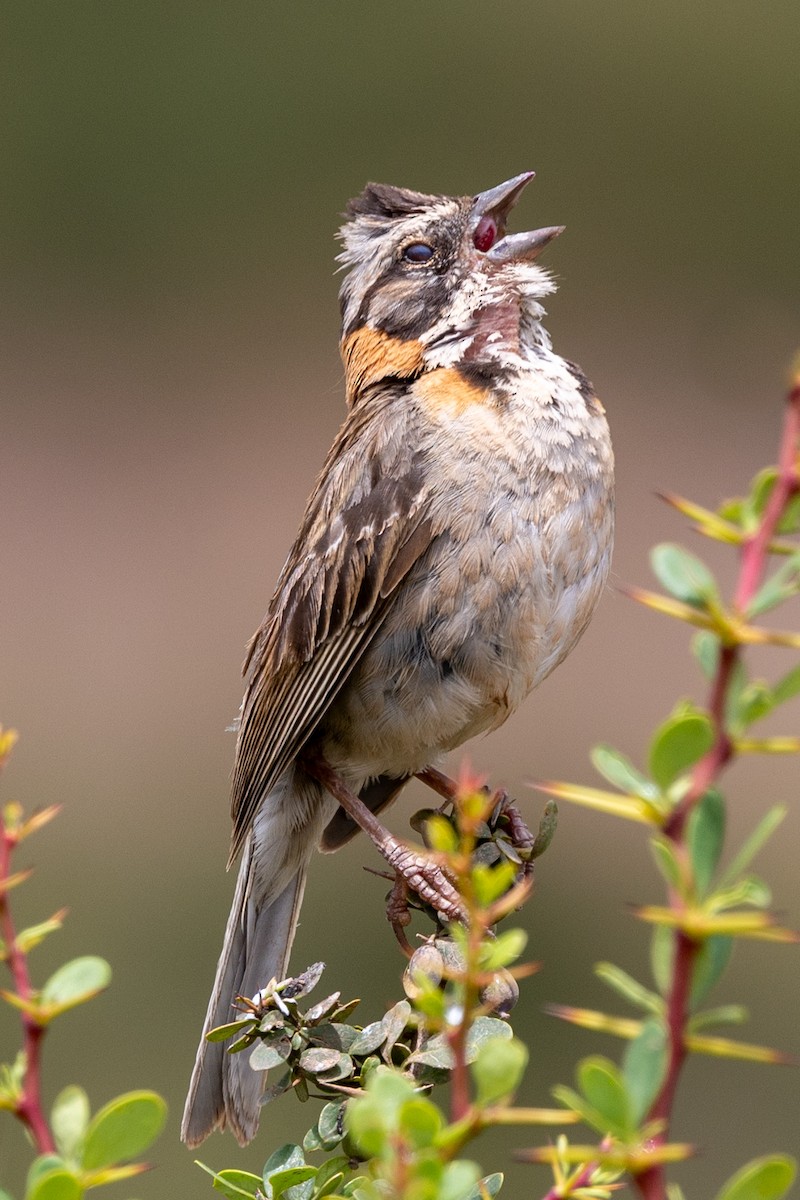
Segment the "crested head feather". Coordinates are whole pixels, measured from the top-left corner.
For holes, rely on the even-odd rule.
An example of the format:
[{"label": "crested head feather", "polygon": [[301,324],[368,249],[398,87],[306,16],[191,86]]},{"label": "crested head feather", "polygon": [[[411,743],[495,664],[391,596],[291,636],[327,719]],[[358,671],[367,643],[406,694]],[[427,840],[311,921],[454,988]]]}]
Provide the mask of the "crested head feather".
[{"label": "crested head feather", "polygon": [[344,215],[349,218],[368,217],[391,220],[397,217],[420,212],[445,198],[441,196],[430,195],[403,188],[372,182],[368,182],[360,195],[350,200],[347,205]]}]

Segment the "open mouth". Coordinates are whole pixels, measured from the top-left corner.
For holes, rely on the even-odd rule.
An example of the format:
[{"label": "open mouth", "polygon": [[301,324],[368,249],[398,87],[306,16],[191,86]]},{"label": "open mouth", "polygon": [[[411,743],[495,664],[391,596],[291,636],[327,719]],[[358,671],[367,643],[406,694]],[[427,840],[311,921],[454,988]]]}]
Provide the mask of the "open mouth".
[{"label": "open mouth", "polygon": [[528,171],[477,195],[473,200],[472,225],[471,233],[474,246],[492,262],[498,265],[520,261],[533,262],[548,244],[563,231],[564,226],[555,226],[520,233],[506,234],[506,223],[509,214],[525,187],[534,178],[535,172]]}]

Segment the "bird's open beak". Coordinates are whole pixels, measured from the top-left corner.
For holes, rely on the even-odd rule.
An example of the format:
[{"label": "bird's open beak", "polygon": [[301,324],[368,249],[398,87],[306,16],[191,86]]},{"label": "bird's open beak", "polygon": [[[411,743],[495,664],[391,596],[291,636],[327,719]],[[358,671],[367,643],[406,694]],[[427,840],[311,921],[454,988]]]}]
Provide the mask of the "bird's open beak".
[{"label": "bird's open beak", "polygon": [[505,226],[509,214],[525,187],[534,178],[535,172],[527,171],[476,196],[474,200],[473,215],[475,229],[484,217],[491,217],[495,222],[500,236],[486,252],[486,257],[492,262],[499,265],[515,261],[534,261],[549,242],[563,232],[564,226],[548,227],[533,231],[505,235]]}]

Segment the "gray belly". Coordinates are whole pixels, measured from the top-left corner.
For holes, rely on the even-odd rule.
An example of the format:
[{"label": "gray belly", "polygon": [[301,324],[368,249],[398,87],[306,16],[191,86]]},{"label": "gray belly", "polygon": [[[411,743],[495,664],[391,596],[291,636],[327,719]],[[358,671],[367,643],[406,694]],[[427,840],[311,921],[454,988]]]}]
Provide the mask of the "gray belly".
[{"label": "gray belly", "polygon": [[460,539],[450,534],[439,537],[402,585],[378,635],[325,719],[324,737],[329,760],[363,778],[384,774],[399,776],[413,772],[477,734],[498,726],[570,651],[588,623],[608,573],[611,544],[610,510],[603,497],[582,496],[560,509],[555,520],[544,523],[508,509],[475,517],[479,525]]}]

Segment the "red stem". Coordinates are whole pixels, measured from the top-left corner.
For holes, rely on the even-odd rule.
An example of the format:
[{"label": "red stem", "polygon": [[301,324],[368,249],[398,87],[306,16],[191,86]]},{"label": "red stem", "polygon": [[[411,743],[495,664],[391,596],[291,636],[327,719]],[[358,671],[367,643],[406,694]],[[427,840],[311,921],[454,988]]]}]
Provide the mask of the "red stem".
[{"label": "red stem", "polygon": [[[743,615],[759,589],[768,565],[769,548],[788,503],[800,490],[798,451],[800,444],[800,379],[798,375],[790,389],[780,448],[777,478],[756,531],[742,545],[739,575],[734,595],[734,608]],[[721,773],[734,754],[734,748],[725,726],[725,706],[731,678],[741,653],[740,645],[723,645],[709,697],[708,709],[716,730],[715,743],[694,769],[688,791],[663,830],[682,854],[686,854],[685,827],[689,814]],[[648,1120],[661,1120],[665,1125],[654,1141],[660,1144],[666,1143],[675,1094],[686,1053],[685,1033],[690,1011],[689,1001],[694,960],[701,946],[678,929],[674,935],[674,954],[671,989],[667,1001],[668,1065],[665,1080],[648,1116]],[[636,1176],[634,1182],[643,1200],[666,1200],[665,1168],[657,1166]],[[681,910],[682,902],[674,892],[670,897],[671,908]]]},{"label": "red stem", "polygon": [[[41,1054],[41,1042],[46,1029],[30,1015],[23,1012],[21,1018],[23,1029],[23,1047],[25,1058],[25,1071],[21,1096],[15,1108],[16,1115],[28,1128],[40,1154],[55,1152],[55,1143],[42,1107],[40,1070]],[[11,854],[16,845],[16,836],[3,829],[0,841],[0,925],[6,948],[7,961],[13,978],[16,995],[23,1000],[30,1000],[34,994],[28,971],[26,957],[17,944],[16,933],[8,900],[8,893],[4,886],[10,874]]]}]

